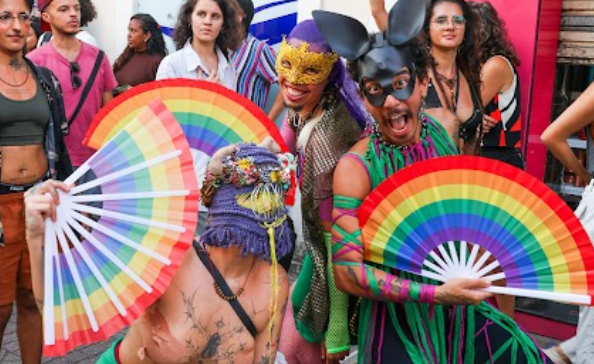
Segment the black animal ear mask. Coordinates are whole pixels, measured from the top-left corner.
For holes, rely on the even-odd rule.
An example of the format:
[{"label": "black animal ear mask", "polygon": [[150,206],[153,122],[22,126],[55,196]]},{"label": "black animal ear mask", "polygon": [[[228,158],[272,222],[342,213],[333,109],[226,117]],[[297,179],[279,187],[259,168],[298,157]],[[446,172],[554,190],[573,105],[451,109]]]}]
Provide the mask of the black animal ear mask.
[{"label": "black animal ear mask", "polygon": [[[378,107],[383,105],[389,94],[401,100],[406,100],[411,96],[415,88],[416,78],[415,66],[411,56],[408,44],[422,29],[425,19],[428,0],[399,0],[392,8],[389,13],[387,31],[370,36],[363,24],[353,18],[339,14],[318,10],[313,12],[313,17],[318,27],[333,51],[350,61],[357,61],[360,77],[359,81],[367,99],[373,105]],[[404,85],[393,84],[395,76],[404,71],[408,71],[410,75],[410,81]],[[381,87],[380,92],[369,93],[363,84],[371,81],[375,85]]]}]

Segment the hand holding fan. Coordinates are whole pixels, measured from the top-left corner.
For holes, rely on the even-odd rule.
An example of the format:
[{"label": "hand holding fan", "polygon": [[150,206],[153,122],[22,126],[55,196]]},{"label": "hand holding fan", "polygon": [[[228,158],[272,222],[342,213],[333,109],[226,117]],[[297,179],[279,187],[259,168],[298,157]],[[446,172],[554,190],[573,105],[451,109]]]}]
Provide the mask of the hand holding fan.
[{"label": "hand holding fan", "polygon": [[[174,117],[159,100],[155,100],[131,121],[71,176],[64,182],[70,186],[91,170],[97,179],[73,187],[69,194],[61,193],[56,222],[46,221],[44,279],[44,354],[48,356],[62,355],[77,346],[105,340],[133,321],[165,291],[181,261],[184,252],[191,246],[197,219],[198,191],[189,148],[183,132]],[[100,194],[80,194],[99,188]],[[87,203],[102,202],[101,208]],[[88,214],[96,215],[98,219],[89,219]]]},{"label": "hand holding fan", "polygon": [[[594,292],[594,248],[580,222],[569,207],[547,186],[526,172],[498,161],[477,157],[457,156],[434,159],[417,163],[396,173],[380,185],[369,195],[360,208],[360,223],[363,235],[365,260],[377,263],[443,282],[456,277],[483,278],[493,281],[506,279],[507,287],[493,286],[486,290],[497,293],[591,305]],[[500,268],[503,273],[494,273]]]},{"label": "hand holding fan", "polygon": [[[209,82],[184,79],[170,79],[146,83],[135,87],[114,99],[107,107],[101,110],[95,118],[83,142],[87,146],[97,149],[126,125],[153,99],[159,98],[175,116],[187,137],[194,159],[195,170],[200,186],[203,182],[208,161],[216,151],[229,145],[244,142],[252,142],[258,144],[268,137],[274,139],[284,153],[288,151],[277,127],[260,108],[244,97],[218,84]],[[289,199],[288,204],[293,204]]]}]

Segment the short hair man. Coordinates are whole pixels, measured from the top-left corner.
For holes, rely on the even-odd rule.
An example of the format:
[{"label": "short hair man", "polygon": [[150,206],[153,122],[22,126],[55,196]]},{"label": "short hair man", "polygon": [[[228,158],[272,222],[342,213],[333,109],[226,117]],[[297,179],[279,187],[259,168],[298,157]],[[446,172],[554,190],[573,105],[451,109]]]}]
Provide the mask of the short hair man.
[{"label": "short hair man", "polygon": [[[114,344],[97,362],[101,364],[121,364],[174,363],[273,363],[275,359],[277,342],[288,293],[287,272],[274,261],[290,254],[295,239],[290,227],[284,202],[284,193],[290,180],[285,165],[290,159],[285,155],[279,156],[268,149],[250,144],[242,144],[222,149],[212,157],[201,197],[209,209],[209,223],[204,234],[185,255],[178,271],[162,297],[146,311],[144,315],[133,323],[126,337]],[[56,201],[46,194],[55,195],[55,189],[68,190],[65,185],[51,181],[28,193],[26,198],[28,243],[32,253],[32,271],[36,301],[42,304],[44,218],[51,215]],[[243,315],[231,304],[237,301],[244,310]]]},{"label": "short hair man", "polygon": [[[79,0],[40,0],[38,5],[42,15],[42,20],[51,25],[53,37],[51,41],[26,56],[35,63],[48,68],[54,72],[60,82],[64,98],[67,119],[69,124],[69,134],[64,138],[74,167],[79,167],[95,152],[90,148],[82,145],[82,141],[93,119],[99,110],[112,99],[112,90],[118,85],[108,60],[104,53],[97,48],[79,40],[76,36],[80,29],[81,12]],[[97,62],[98,68],[95,78],[90,86],[88,94],[82,95],[89,81]]]}]

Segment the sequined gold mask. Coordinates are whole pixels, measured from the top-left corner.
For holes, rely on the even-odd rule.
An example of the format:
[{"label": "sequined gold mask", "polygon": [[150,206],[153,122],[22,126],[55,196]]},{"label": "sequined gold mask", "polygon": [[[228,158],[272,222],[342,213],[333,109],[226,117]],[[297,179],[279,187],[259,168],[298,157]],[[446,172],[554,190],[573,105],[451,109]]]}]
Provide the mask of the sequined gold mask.
[{"label": "sequined gold mask", "polygon": [[289,45],[284,38],[277,57],[277,69],[278,75],[284,77],[287,81],[297,85],[310,84],[317,85],[327,80],[335,64],[339,59],[338,55],[332,52],[328,53],[309,52],[309,44],[304,42],[298,47],[294,47]]}]

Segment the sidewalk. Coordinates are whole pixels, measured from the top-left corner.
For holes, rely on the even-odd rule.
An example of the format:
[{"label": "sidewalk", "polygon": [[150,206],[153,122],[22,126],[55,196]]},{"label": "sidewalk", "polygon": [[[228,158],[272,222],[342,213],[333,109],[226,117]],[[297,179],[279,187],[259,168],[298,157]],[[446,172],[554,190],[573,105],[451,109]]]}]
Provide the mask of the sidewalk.
[{"label": "sidewalk", "polygon": [[[42,363],[63,364],[94,364],[99,356],[108,348],[112,341],[111,339],[109,341],[88,346],[77,349],[68,354],[67,358],[47,358],[43,359]],[[15,311],[13,311],[13,315],[6,329],[2,346],[2,350],[0,350],[0,363],[5,364],[21,364],[20,352],[18,342],[16,335],[16,318]]]}]

